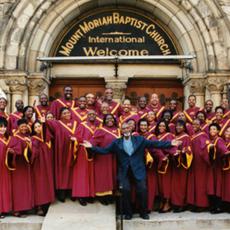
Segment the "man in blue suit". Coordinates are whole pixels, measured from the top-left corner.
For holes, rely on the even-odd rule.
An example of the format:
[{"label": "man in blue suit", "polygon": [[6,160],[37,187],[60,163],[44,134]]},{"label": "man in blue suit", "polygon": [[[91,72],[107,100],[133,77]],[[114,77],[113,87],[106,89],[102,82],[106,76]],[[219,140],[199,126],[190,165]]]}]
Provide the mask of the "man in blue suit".
[{"label": "man in blue suit", "polygon": [[135,179],[137,198],[140,205],[140,217],[144,219],[149,219],[149,216],[147,212],[147,197],[146,174],[146,167],[144,157],[146,147],[147,148],[168,148],[179,145],[179,141],[174,140],[170,142],[168,141],[152,141],[148,140],[141,136],[131,136],[131,127],[126,123],[122,123],[121,129],[123,136],[113,141],[111,144],[104,148],[98,147],[93,147],[91,143],[85,140],[83,144],[86,148],[90,148],[93,152],[101,154],[114,153],[117,155],[118,165],[118,177],[119,185],[123,190],[123,210],[125,215],[125,219],[132,219],[131,197],[130,174]]}]

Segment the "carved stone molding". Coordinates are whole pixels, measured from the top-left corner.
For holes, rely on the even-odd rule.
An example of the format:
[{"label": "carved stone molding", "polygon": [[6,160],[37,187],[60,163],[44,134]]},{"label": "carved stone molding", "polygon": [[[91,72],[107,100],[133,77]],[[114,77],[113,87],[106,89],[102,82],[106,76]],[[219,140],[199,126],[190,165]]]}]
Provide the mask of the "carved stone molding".
[{"label": "carved stone molding", "polygon": [[205,89],[205,80],[203,79],[193,79],[189,82],[190,92],[191,94],[198,95],[204,95]]},{"label": "carved stone molding", "polygon": [[127,87],[126,80],[107,80],[106,83],[106,88],[112,88],[114,93],[114,99],[118,99],[121,100],[125,93],[125,91]]},{"label": "carved stone molding", "polygon": [[6,79],[5,80],[6,85],[10,86],[9,87],[9,91],[14,94],[23,94],[23,92],[27,89],[26,82],[27,84],[26,79],[25,77],[17,76],[18,77],[14,76],[13,77],[9,77]]},{"label": "carved stone molding", "polygon": [[210,92],[211,93],[215,92],[219,92],[221,93],[224,89],[225,85],[228,83],[228,79],[230,78],[227,77],[213,76],[211,77],[207,77],[206,84],[207,87]]},{"label": "carved stone molding", "polygon": [[27,81],[29,94],[31,96],[36,96],[40,95],[43,90],[48,86],[46,85],[50,83],[49,82],[43,75],[44,74],[33,74],[29,76]]}]

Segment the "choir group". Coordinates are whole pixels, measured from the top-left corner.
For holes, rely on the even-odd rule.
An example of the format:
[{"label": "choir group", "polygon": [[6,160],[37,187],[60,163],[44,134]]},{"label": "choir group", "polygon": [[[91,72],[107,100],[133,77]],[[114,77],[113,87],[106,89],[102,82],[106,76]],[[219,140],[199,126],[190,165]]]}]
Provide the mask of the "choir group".
[{"label": "choir group", "polygon": [[[23,100],[18,100],[15,105],[17,111],[8,115],[5,111],[7,104],[6,98],[0,98],[0,207],[1,219],[6,215],[23,216],[29,210],[35,210],[38,215],[45,215],[48,205],[54,201],[55,197],[63,203],[68,196],[73,200],[78,199],[79,203],[84,206],[96,199],[105,205],[112,202],[117,189],[117,168],[116,155],[112,154],[103,155],[90,153],[81,143],[85,140],[90,141],[93,146],[105,147],[121,136],[120,129],[122,123],[127,122],[132,128],[132,135],[140,135],[150,140],[157,140],[170,141],[174,139],[181,141],[182,145],[168,149],[146,149],[145,158],[147,174],[148,204],[148,210],[152,211],[156,206],[156,197],[160,201],[158,207],[159,212],[169,212],[172,208],[175,213],[187,209],[197,212],[209,210],[213,213],[217,213],[230,210],[230,113],[227,99],[223,99],[221,105],[213,109],[213,102],[209,100],[205,102],[204,108],[196,107],[196,96],[190,95],[188,99],[189,108],[183,111],[178,111],[176,100],[172,99],[168,106],[160,106],[158,94],[152,94],[148,105],[145,96],[140,97],[136,106],[131,105],[130,99],[126,99],[120,104],[113,100],[113,89],[107,88],[102,98],[96,99],[94,94],[89,93],[73,101],[72,86],[64,86],[64,97],[49,103],[48,98],[45,94],[40,95],[39,105],[24,107]],[[135,196],[135,188],[132,188],[132,199],[134,206],[138,208]]]}]

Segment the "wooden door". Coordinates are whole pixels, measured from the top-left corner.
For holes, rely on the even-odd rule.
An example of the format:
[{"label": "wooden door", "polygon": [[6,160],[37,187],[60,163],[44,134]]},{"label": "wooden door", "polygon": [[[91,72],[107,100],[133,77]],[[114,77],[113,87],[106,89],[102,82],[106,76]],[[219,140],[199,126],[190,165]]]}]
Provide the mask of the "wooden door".
[{"label": "wooden door", "polygon": [[63,96],[63,88],[67,85],[68,85],[72,86],[73,90],[73,97],[76,98],[83,96],[87,93],[92,93],[99,97],[103,95],[105,88],[105,83],[103,79],[92,79],[88,78],[90,79],[53,79],[49,90],[49,94],[51,98],[51,100],[55,98],[59,98]]},{"label": "wooden door", "polygon": [[136,79],[129,79],[128,84],[128,86],[126,92],[126,96],[131,99],[133,105],[135,105],[139,96],[146,96],[148,102],[150,98],[152,93],[155,93],[159,95],[159,98],[162,105],[167,105],[172,98],[177,100],[179,102],[178,106],[181,110],[183,103],[183,86],[180,80],[168,80]]}]

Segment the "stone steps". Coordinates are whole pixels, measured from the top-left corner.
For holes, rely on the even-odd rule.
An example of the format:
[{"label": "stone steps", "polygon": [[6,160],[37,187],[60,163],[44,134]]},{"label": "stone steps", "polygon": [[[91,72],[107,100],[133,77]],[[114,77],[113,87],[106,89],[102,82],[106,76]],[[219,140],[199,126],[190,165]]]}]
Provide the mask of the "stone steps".
[{"label": "stone steps", "polygon": [[[160,230],[218,230],[230,230],[230,214],[225,213],[213,215],[209,213],[203,212],[205,213],[192,213],[187,211],[182,213],[169,213],[161,214],[154,212],[150,214],[150,220],[144,220],[136,216],[131,220],[124,220],[123,225],[123,230],[151,230],[155,229]],[[120,230],[120,221],[118,221],[117,229]]]},{"label": "stone steps", "polygon": [[77,202],[67,201],[64,203],[57,202],[51,205],[47,214],[44,221],[41,230],[62,230],[66,229],[71,230],[116,230],[115,206],[113,205],[104,206],[97,202],[83,207]]},{"label": "stone steps", "polygon": [[31,215],[29,215],[25,218],[20,218],[9,216],[8,218],[8,216],[3,219],[0,219],[0,230],[41,230],[43,221],[44,221],[44,217],[37,216]]}]

